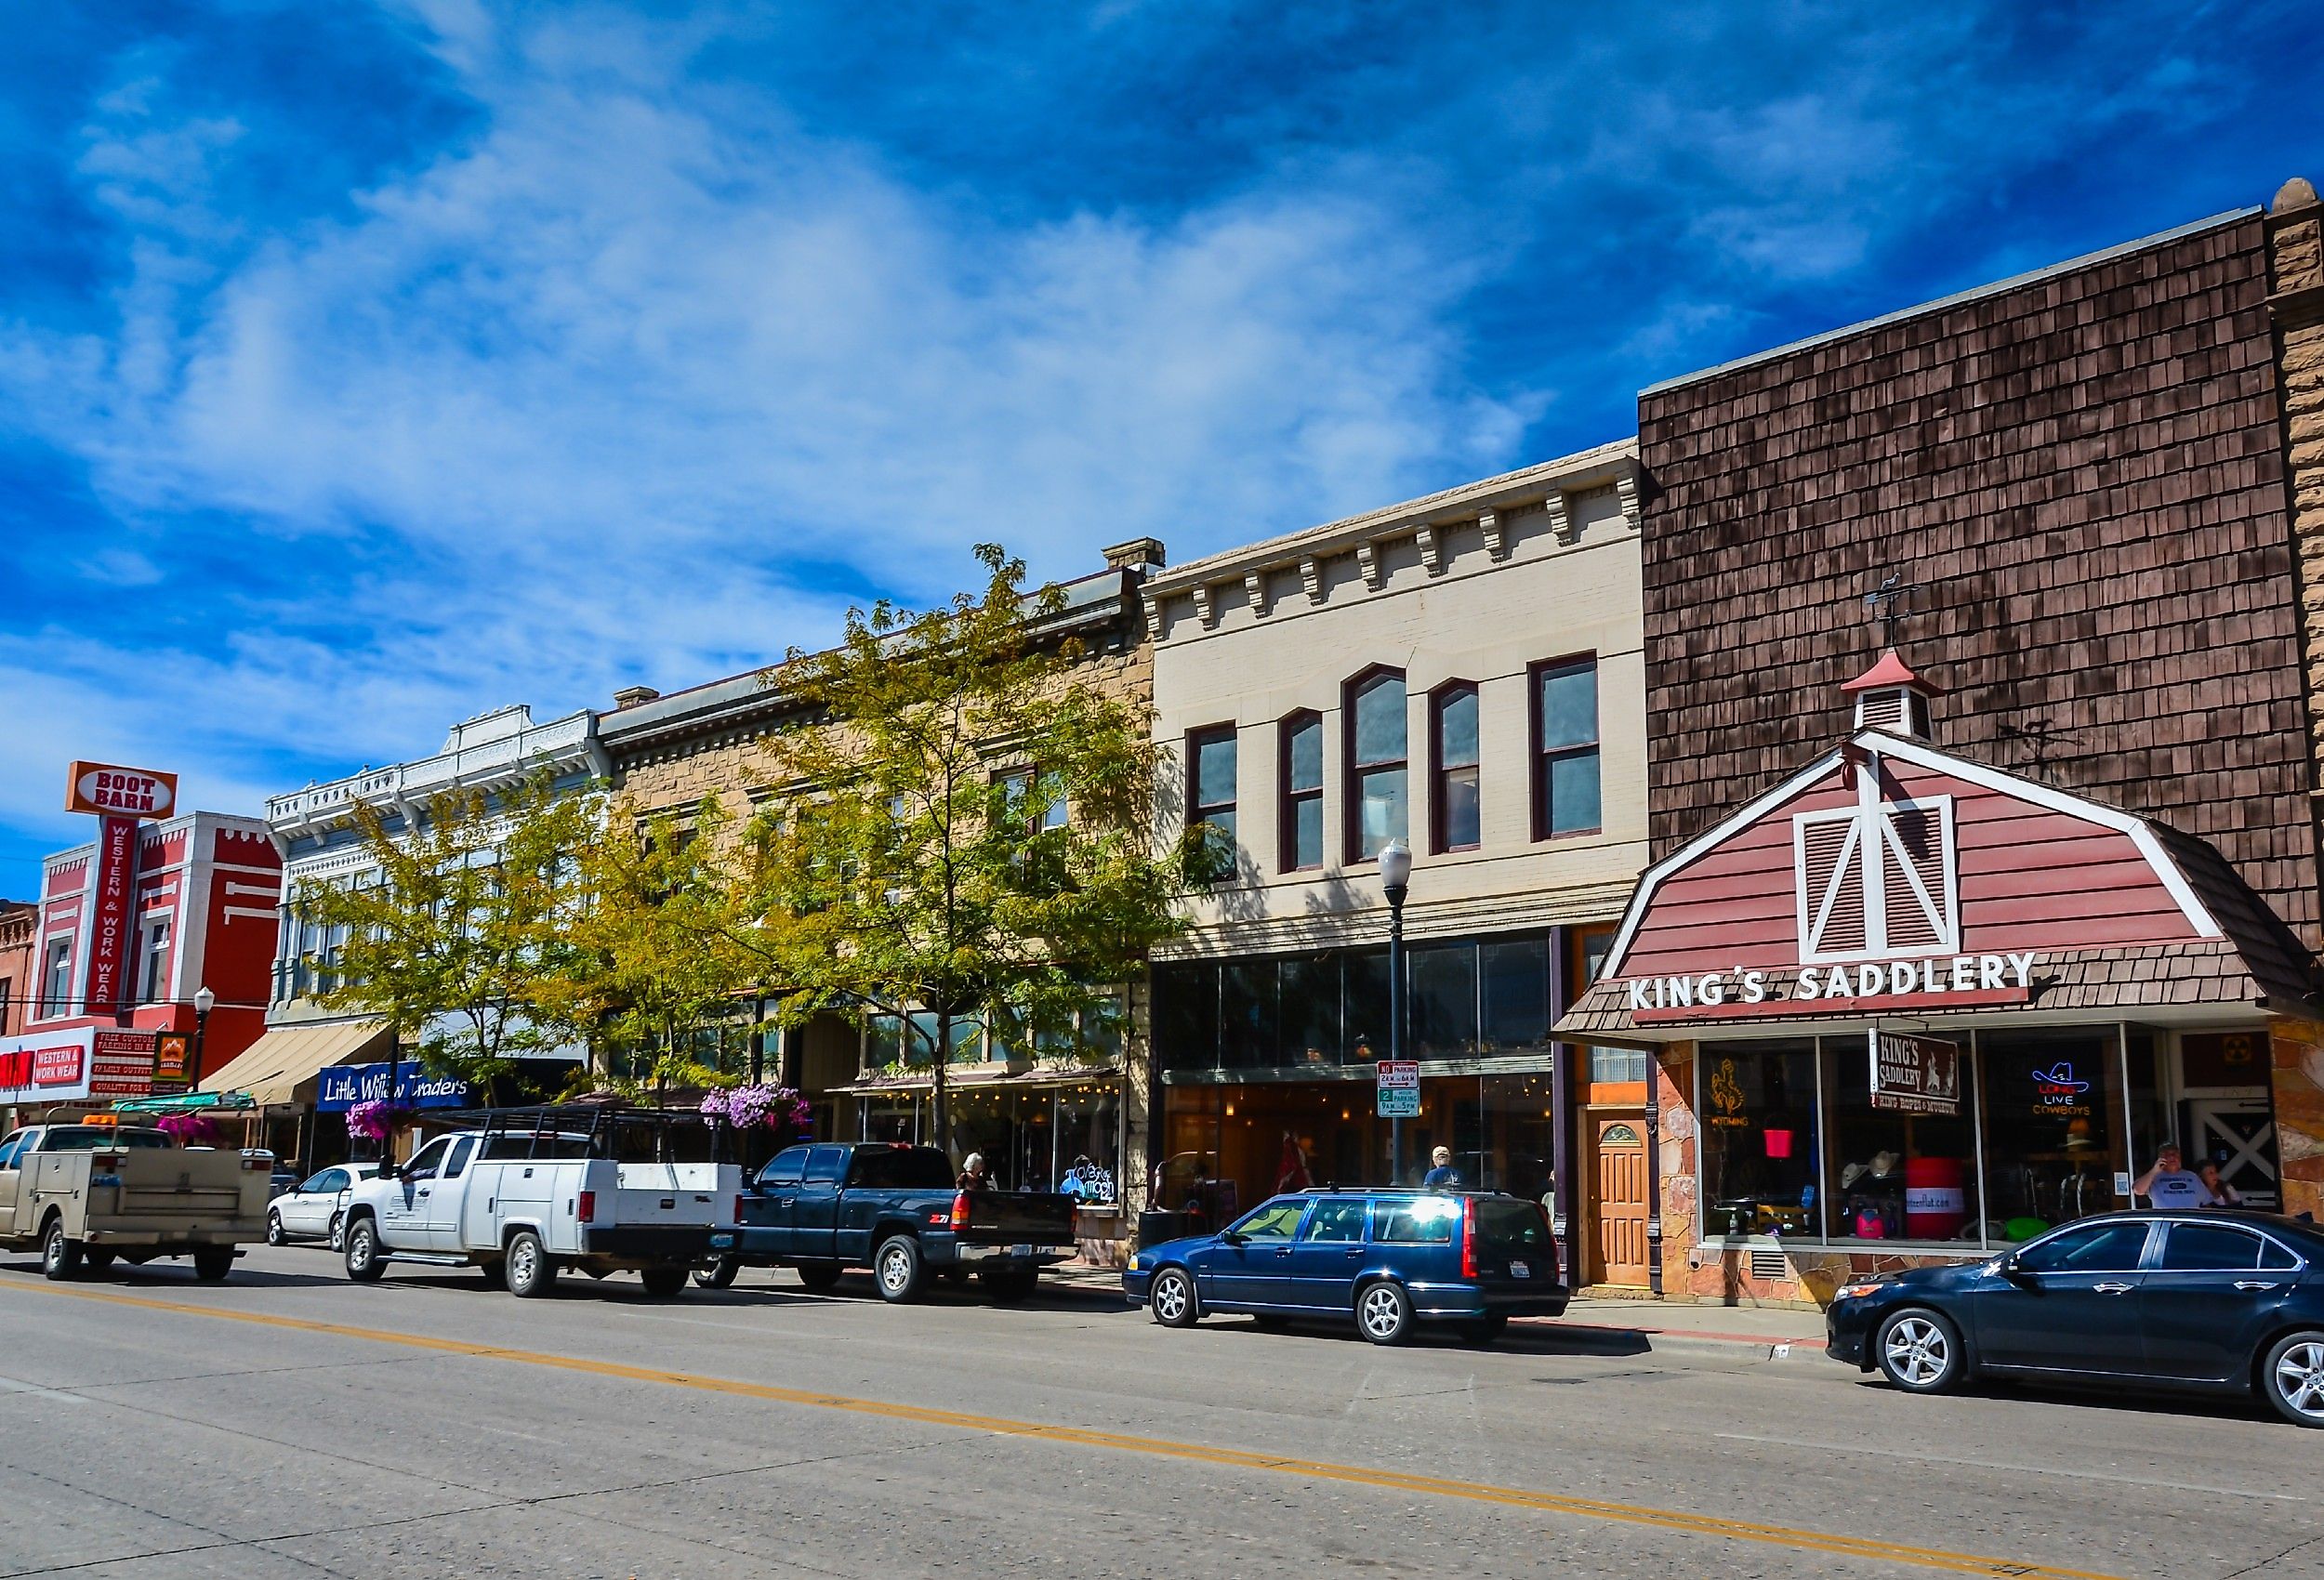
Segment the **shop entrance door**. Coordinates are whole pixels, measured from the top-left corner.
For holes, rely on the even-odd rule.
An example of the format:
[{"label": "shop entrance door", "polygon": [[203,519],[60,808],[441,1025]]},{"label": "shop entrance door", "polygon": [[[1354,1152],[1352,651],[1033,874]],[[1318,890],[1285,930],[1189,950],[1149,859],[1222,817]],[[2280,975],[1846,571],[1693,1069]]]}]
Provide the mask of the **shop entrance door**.
[{"label": "shop entrance door", "polygon": [[2188,1100],[2185,1155],[2190,1168],[2205,1159],[2219,1164],[2223,1180],[2236,1191],[2244,1205],[2274,1211],[2281,1203],[2275,1130],[2268,1103],[2265,1099],[2197,1099]]},{"label": "shop entrance door", "polygon": [[1647,1158],[1644,1145],[1643,1112],[1592,1113],[1591,1120],[1593,1164],[1591,1178],[1594,1227],[1589,1259],[1590,1283],[1643,1285],[1648,1282],[1647,1225]]}]

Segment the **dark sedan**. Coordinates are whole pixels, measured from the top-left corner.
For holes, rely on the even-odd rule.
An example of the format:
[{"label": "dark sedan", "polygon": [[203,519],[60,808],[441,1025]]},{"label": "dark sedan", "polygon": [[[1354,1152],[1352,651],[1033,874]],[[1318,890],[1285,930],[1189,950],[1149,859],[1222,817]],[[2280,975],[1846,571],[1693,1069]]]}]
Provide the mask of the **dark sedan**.
[{"label": "dark sedan", "polygon": [[1830,1356],[1868,1371],[1877,1367],[1897,1388],[1921,1394],[1945,1391],[1980,1375],[2227,1393],[2258,1390],[2281,1415],[2301,1426],[2324,1427],[2324,1233],[2313,1223],[2252,1211],[2111,1213],[2081,1219],[1979,1264],[1919,1269],[1840,1288],[1827,1315]]}]

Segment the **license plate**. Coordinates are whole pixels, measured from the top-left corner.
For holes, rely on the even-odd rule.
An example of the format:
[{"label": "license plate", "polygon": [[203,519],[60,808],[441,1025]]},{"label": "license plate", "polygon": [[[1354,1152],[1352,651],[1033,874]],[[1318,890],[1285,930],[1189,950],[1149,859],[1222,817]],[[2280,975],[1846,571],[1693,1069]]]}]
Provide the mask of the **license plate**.
[{"label": "license plate", "polygon": [[730,1249],[734,1245],[735,1237],[729,1233],[715,1233],[710,1238],[710,1245],[715,1249]]},{"label": "license plate", "polygon": [[1509,1271],[1511,1276],[1516,1278],[1528,1278],[1532,1275],[1529,1265],[1526,1261],[1515,1260],[1509,1263]]},{"label": "license plate", "polygon": [[1010,1251],[1011,1256],[1022,1257],[1029,1257],[1036,1254],[1036,1247],[1029,1244],[1022,1244],[1011,1246]]}]

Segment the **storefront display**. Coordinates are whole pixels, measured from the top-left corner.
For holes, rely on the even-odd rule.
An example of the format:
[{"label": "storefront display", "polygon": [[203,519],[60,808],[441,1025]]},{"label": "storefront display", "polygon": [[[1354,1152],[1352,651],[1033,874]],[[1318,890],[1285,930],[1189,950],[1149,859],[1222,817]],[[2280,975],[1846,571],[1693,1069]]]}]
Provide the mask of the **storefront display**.
[{"label": "storefront display", "polygon": [[2135,1184],[2167,1143],[2273,1187],[2278,1167],[2257,1074],[2273,1035],[2310,1039],[2319,1020],[2299,946],[2213,849],[2111,808],[1934,747],[1934,690],[1890,652],[1853,686],[1857,732],[1645,872],[1597,980],[1557,1025],[1560,1034],[1652,1052],[1655,1103],[1677,1168],[1660,1191],[1660,1253],[1670,1287],[1699,1297],[1812,1298],[1843,1278],[1923,1259],[1986,1255],[2091,1214],[2142,1205]]}]

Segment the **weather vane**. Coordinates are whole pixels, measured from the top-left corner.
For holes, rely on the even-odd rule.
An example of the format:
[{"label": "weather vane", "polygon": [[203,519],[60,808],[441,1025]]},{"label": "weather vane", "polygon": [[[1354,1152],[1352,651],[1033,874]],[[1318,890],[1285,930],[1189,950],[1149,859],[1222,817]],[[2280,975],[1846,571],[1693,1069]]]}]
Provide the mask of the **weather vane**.
[{"label": "weather vane", "polygon": [[1902,606],[1916,585],[1905,580],[1902,573],[1891,573],[1875,590],[1864,596],[1868,617],[1882,622],[1883,631],[1882,647],[1892,649],[1896,646],[1897,626]]}]

